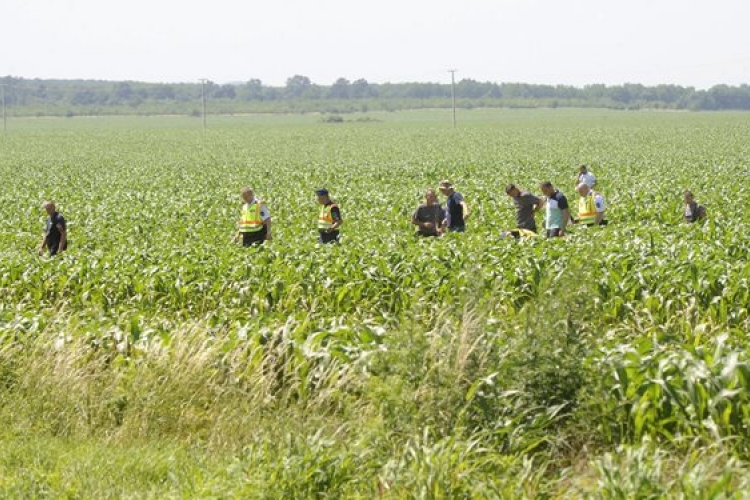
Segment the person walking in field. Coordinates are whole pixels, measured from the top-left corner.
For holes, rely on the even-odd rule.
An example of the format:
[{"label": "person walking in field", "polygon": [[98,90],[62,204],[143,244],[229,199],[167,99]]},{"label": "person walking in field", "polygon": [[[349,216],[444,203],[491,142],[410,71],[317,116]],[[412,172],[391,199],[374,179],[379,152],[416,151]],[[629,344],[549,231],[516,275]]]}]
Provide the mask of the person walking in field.
[{"label": "person walking in field", "polygon": [[446,206],[446,216],[443,225],[451,232],[465,232],[466,222],[470,216],[470,211],[468,205],[461,194],[455,190],[451,182],[445,180],[439,183],[439,189],[442,194],[447,197]]},{"label": "person walking in field", "polygon": [[322,188],[315,191],[317,198],[317,202],[322,206],[317,220],[317,226],[319,234],[318,242],[326,244],[339,242],[339,229],[343,222],[339,206],[331,200],[328,189]]},{"label": "person walking in field", "polygon": [[577,179],[577,184],[583,183],[587,184],[590,188],[594,188],[597,184],[597,180],[594,174],[589,171],[587,165],[579,165],[579,171]]},{"label": "person walking in field", "polygon": [[446,227],[446,210],[439,204],[435,190],[430,188],[425,191],[425,203],[418,206],[412,216],[412,224],[417,226],[417,234],[421,236],[433,237],[442,236]]},{"label": "person walking in field", "polygon": [[512,198],[516,212],[516,225],[517,229],[522,229],[536,233],[537,229],[535,215],[543,206],[544,201],[527,191],[522,191],[514,184],[508,184],[506,187],[506,194]]},{"label": "person walking in field", "polygon": [[550,181],[546,181],[540,184],[540,188],[546,199],[545,230],[547,238],[561,237],[565,235],[565,231],[567,224],[570,219],[570,212],[567,199],[563,193],[556,189]]},{"label": "person walking in field", "polygon": [[693,223],[697,221],[706,219],[707,215],[705,207],[695,201],[692,191],[686,189],[683,200],[685,204],[685,208],[683,214],[685,222],[689,223]]},{"label": "person walking in field", "polygon": [[235,237],[235,241],[241,241],[244,247],[263,244],[263,242],[272,240],[271,227],[271,218],[270,213],[265,203],[256,198],[252,189],[248,187],[244,187],[241,191],[241,197],[243,201],[240,220],[238,226],[238,231]]},{"label": "person walking in field", "polygon": [[604,218],[605,208],[606,208],[603,196],[599,193],[594,191],[585,183],[580,183],[576,189],[580,197],[578,201],[578,218],[574,219],[574,223],[588,226],[599,225],[606,225],[607,221]]},{"label": "person walking in field", "polygon": [[40,244],[38,250],[38,254],[42,255],[45,245],[48,249],[50,256],[54,256],[66,250],[68,242],[67,235],[67,228],[65,219],[56,209],[54,201],[44,201],[43,207],[48,216],[45,225],[45,230]]}]

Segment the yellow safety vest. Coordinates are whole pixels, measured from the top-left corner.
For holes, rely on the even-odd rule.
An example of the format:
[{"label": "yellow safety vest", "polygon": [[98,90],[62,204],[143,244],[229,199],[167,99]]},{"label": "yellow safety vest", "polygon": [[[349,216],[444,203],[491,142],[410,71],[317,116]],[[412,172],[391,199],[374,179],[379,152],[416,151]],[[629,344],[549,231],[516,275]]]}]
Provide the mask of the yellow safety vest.
[{"label": "yellow safety vest", "polygon": [[334,207],[338,208],[337,204],[331,203],[333,204],[327,205],[322,207],[318,217],[318,230],[326,230],[330,229],[333,225],[334,221],[332,217],[332,210]]},{"label": "yellow safety vest", "polygon": [[592,191],[587,196],[578,198],[578,216],[580,224],[594,224],[596,220],[596,209],[594,199],[596,194]]},{"label": "yellow safety vest", "polygon": [[249,233],[261,231],[263,227],[263,222],[261,216],[261,204],[256,200],[251,204],[245,203],[242,208],[239,232]]}]

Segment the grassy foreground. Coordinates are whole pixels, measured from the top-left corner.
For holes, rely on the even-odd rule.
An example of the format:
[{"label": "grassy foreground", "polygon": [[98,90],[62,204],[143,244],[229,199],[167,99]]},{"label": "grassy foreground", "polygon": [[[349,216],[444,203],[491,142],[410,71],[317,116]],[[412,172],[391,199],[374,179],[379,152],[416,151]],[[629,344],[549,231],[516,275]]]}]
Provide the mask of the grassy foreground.
[{"label": "grassy foreground", "polygon": [[[747,494],[750,409],[748,222],[743,212],[750,155],[750,122],[746,114],[629,114],[596,111],[472,112],[457,131],[433,112],[372,115],[376,121],[326,125],[315,116],[223,118],[202,135],[195,121],[168,118],[14,121],[12,133],[0,140],[0,215],[0,498],[741,498]],[[584,160],[600,178],[613,224],[599,231],[574,230],[564,241],[502,241],[496,236],[514,223],[511,204],[501,187],[512,181],[536,191],[537,181],[551,179],[572,199],[572,170]],[[424,188],[451,177],[475,210],[469,232],[430,242],[411,238],[408,217]],[[238,249],[229,242],[237,214],[239,185],[250,184],[269,202],[276,223],[274,243],[260,249]],[[326,184],[340,203],[347,221],[341,247],[319,248],[309,227],[316,211],[311,189]],[[55,197],[71,225],[72,252],[52,260],[33,255],[41,228],[41,199]],[[680,191],[688,186],[709,209],[710,222],[690,227],[680,225]]]}]

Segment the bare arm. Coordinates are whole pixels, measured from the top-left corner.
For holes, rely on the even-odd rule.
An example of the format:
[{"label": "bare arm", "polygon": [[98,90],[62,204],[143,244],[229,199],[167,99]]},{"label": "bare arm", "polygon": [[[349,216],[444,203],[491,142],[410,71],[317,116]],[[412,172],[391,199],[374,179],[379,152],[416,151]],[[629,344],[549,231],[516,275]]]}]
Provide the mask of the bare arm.
[{"label": "bare arm", "polygon": [[463,209],[463,217],[464,221],[468,220],[470,216],[471,212],[470,212],[468,204],[464,201],[463,202],[462,200],[461,205]]},{"label": "bare arm", "polygon": [[45,245],[46,245],[48,236],[48,234],[46,231],[43,233],[43,237],[41,242],[38,248],[38,254],[40,255],[43,253]]},{"label": "bare arm", "polygon": [[547,199],[543,197],[539,197],[537,202],[533,210],[533,212],[537,212],[543,208],[545,204],[546,200]]},{"label": "bare arm", "polygon": [[568,208],[566,208],[562,210],[562,219],[561,223],[560,232],[562,234],[564,234],[567,225],[569,220],[571,219],[570,212]]},{"label": "bare arm", "polygon": [[61,237],[58,250],[58,253],[62,253],[65,249],[67,244],[67,233],[66,229],[62,227],[63,226],[59,224],[58,223],[57,228],[60,233]]}]

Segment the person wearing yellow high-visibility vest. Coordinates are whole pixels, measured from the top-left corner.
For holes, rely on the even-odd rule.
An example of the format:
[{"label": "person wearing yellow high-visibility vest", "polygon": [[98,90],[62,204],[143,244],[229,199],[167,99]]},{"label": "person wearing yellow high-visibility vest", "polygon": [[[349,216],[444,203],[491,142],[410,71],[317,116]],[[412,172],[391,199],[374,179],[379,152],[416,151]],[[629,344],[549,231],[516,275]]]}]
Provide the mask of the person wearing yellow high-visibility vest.
[{"label": "person wearing yellow high-visibility vest", "polygon": [[327,188],[316,189],[317,201],[321,206],[317,221],[317,226],[319,234],[318,242],[322,243],[333,243],[339,241],[339,228],[343,222],[342,219],[340,209],[331,199]]},{"label": "person wearing yellow high-visibility vest", "polygon": [[243,201],[240,220],[238,226],[238,232],[235,238],[235,242],[241,240],[244,247],[259,245],[272,239],[271,230],[271,219],[269,211],[265,204],[261,201],[255,198],[253,190],[248,187],[244,187],[241,191],[241,197]]},{"label": "person wearing yellow high-visibility vest", "polygon": [[603,196],[599,193],[592,190],[588,184],[582,182],[575,188],[580,196],[578,203],[578,218],[574,219],[574,223],[588,226],[599,225],[604,225],[608,222],[604,220],[605,206],[605,202]]}]

